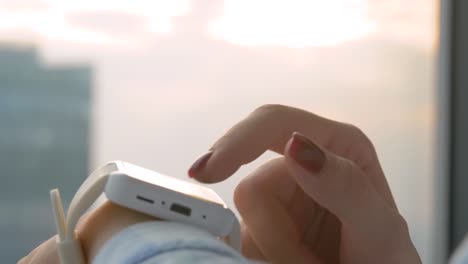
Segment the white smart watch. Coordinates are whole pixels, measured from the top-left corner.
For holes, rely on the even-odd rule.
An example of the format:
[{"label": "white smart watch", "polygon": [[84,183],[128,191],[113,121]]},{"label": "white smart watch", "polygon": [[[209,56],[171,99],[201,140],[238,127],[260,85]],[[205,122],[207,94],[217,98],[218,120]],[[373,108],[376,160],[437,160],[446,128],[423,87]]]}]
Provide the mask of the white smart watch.
[{"label": "white smart watch", "polygon": [[82,251],[79,239],[75,233],[75,227],[79,219],[103,192],[110,201],[133,210],[165,220],[181,222],[201,228],[218,237],[225,237],[229,245],[238,251],[241,249],[240,230],[239,222],[234,214],[214,191],[209,188],[200,185],[164,175],[135,165],[120,161],[114,161],[106,164],[95,171],[84,181],[73,198],[65,218],[59,192],[56,188],[50,192],[51,200],[58,234],[57,241],[57,250],[62,264],[81,264],[86,263]]}]

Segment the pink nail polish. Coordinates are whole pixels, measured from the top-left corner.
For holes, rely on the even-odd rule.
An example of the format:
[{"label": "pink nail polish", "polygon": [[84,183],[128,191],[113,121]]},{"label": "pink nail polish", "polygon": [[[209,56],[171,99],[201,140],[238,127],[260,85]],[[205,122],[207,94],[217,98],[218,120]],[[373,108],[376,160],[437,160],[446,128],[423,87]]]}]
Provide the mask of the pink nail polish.
[{"label": "pink nail polish", "polygon": [[322,149],[303,135],[297,132],[294,132],[292,137],[293,137],[289,150],[290,156],[302,167],[308,171],[314,173],[314,174],[320,172],[325,162],[325,154]]},{"label": "pink nail polish", "polygon": [[190,168],[188,172],[189,177],[194,178],[195,178],[197,174],[203,170],[210,157],[212,156],[213,152],[211,151],[209,151],[196,160]]}]

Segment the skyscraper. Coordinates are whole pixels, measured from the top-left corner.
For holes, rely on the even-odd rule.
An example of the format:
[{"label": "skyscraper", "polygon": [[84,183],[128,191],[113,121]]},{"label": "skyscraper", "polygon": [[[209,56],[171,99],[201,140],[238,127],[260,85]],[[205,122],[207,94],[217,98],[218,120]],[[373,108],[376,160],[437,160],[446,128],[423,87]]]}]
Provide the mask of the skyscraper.
[{"label": "skyscraper", "polygon": [[35,46],[13,45],[0,45],[0,180],[0,232],[4,238],[0,243],[0,255],[4,263],[12,263],[54,232],[53,220],[49,203],[48,190],[59,186],[65,201],[69,202],[79,185],[88,174],[88,160],[92,75],[92,68],[88,65],[61,65],[47,66],[41,60]]}]

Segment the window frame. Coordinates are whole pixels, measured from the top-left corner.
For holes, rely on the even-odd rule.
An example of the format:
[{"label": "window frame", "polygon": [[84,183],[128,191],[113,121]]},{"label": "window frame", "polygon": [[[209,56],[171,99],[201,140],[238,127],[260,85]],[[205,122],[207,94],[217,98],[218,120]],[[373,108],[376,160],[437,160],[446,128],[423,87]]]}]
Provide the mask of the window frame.
[{"label": "window frame", "polygon": [[449,46],[447,44],[449,61],[447,72],[449,88],[447,92],[449,99],[448,107],[450,116],[448,130],[449,162],[448,170],[449,174],[448,202],[449,206],[448,223],[448,246],[449,252],[453,252],[456,247],[462,240],[468,230],[468,162],[463,158],[468,156],[468,123],[468,118],[464,117],[463,113],[468,113],[468,104],[462,102],[468,101],[468,74],[463,74],[464,70],[468,69],[468,32],[465,28],[468,27],[468,17],[463,15],[468,13],[468,1],[460,0],[452,0],[450,11],[450,27]]}]

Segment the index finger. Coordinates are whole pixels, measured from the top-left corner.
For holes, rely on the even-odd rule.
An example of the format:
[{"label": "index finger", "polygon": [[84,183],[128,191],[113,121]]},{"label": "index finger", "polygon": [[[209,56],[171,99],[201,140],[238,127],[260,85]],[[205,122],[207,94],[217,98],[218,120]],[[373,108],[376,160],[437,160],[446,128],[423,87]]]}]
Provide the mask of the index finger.
[{"label": "index finger", "polygon": [[[324,118],[303,110],[291,107],[279,105],[266,105],[257,109],[233,127],[211,147],[209,155],[205,155],[202,162],[198,161],[196,168],[192,167],[190,174],[200,181],[208,183],[217,182],[224,180],[233,174],[241,166],[254,160],[268,150],[282,154],[285,146],[294,131],[298,131],[329,150],[343,156],[358,156],[364,152],[360,147],[368,145],[367,138],[356,128],[346,124]],[[353,149],[349,145],[353,143]]]}]

